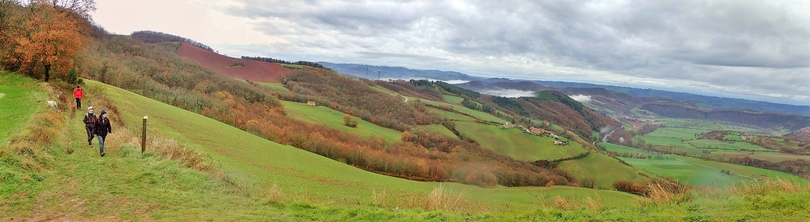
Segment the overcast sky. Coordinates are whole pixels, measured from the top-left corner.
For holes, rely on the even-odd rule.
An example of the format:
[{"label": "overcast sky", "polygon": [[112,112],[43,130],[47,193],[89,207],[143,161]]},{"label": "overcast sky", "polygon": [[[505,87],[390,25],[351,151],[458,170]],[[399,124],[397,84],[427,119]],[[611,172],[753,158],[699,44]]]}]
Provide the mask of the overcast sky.
[{"label": "overcast sky", "polygon": [[282,59],[397,66],[418,69],[435,69],[462,72],[477,76],[595,83],[671,90],[810,106],[810,1],[712,1],[696,0],[652,1],[407,1],[400,0],[348,1],[192,0],[142,0],[136,1],[96,0],[97,10],[93,15],[94,21],[112,33],[127,34],[139,30],[154,30],[187,37],[208,45],[223,54],[234,56],[264,56]]}]

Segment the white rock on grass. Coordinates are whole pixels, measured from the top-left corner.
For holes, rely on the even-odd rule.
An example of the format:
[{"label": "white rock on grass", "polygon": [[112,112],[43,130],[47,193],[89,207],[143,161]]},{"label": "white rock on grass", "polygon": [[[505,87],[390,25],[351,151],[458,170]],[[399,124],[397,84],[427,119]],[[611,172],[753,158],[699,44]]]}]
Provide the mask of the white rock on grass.
[{"label": "white rock on grass", "polygon": [[48,107],[52,107],[50,108],[56,109],[57,107],[57,102],[52,100],[51,100],[47,101],[47,103]]}]

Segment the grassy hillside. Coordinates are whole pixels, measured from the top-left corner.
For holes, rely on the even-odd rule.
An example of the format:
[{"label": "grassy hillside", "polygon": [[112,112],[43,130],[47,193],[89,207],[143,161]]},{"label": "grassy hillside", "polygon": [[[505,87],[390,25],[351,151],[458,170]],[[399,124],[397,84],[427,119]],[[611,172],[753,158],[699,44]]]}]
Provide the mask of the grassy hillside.
[{"label": "grassy hillside", "polygon": [[454,110],[456,110],[460,112],[465,113],[482,120],[502,123],[506,121],[491,114],[475,110],[470,109],[461,105],[457,105],[439,102],[423,99],[419,101],[429,104],[437,106],[450,107]]},{"label": "grassy hillside", "polygon": [[503,129],[498,126],[489,125],[470,122],[456,122],[456,129],[463,135],[468,136],[473,139],[484,147],[497,153],[511,157],[517,160],[525,161],[548,160],[555,160],[575,156],[588,151],[579,144],[572,142],[565,146],[553,145],[554,139],[549,137],[531,135],[523,132],[519,129],[515,128],[509,129]]},{"label": "grassy hillside", "polygon": [[427,125],[417,126],[417,128],[423,129],[437,134],[442,135],[453,138],[458,138],[455,134],[442,125],[436,124],[432,125]]},{"label": "grassy hillside", "polygon": [[566,161],[559,164],[559,168],[569,171],[581,178],[593,178],[595,181],[597,186],[604,189],[608,189],[612,188],[612,184],[617,180],[624,180],[640,182],[643,182],[647,179],[640,175],[636,170],[629,166],[624,165],[618,161],[598,152],[591,152],[591,154],[584,158],[573,161]]},{"label": "grassy hillside", "polygon": [[[673,178],[692,185],[701,186],[727,187],[744,182],[750,182],[755,178],[764,178],[764,177],[785,179],[798,182],[804,184],[810,182],[794,175],[788,173],[721,162],[711,161],[696,158],[665,154],[657,154],[634,148],[606,143],[599,143],[610,151],[618,153],[619,158],[648,174]],[[644,155],[644,159],[622,157],[622,153],[637,154]],[[733,171],[735,175],[728,175],[721,173],[721,170]]]},{"label": "grassy hillside", "polygon": [[[18,133],[18,131],[28,119],[32,115],[37,111],[45,107],[45,101],[47,98],[47,94],[39,85],[40,83],[31,78],[0,71],[0,100],[0,123],[0,144],[4,144],[12,135]],[[61,104],[67,106],[76,105],[74,104]]]},{"label": "grassy hillside", "polygon": [[286,111],[288,116],[313,124],[321,124],[346,132],[363,137],[369,138],[370,137],[375,136],[383,138],[388,141],[395,141],[400,140],[401,132],[392,129],[381,127],[356,117],[351,117],[358,122],[358,127],[351,127],[344,125],[343,118],[345,114],[336,110],[321,106],[310,106],[305,103],[290,102],[284,101],[282,104]]},{"label": "grassy hillside", "polygon": [[[104,86],[105,92],[110,98],[116,98],[124,122],[139,123],[142,115],[149,115],[150,124],[156,132],[176,139],[181,143],[203,151],[222,164],[223,169],[237,179],[260,189],[276,185],[292,196],[306,196],[311,202],[329,204],[346,204],[353,205],[358,202],[365,203],[371,202],[371,191],[387,191],[392,196],[400,196],[422,195],[428,193],[437,187],[439,183],[415,182],[368,172],[293,147],[280,145],[210,119],[115,88]],[[445,187],[452,192],[464,192],[469,199],[489,199],[488,206],[496,206],[500,196],[521,196],[526,190],[522,188],[505,188],[487,189],[464,185],[446,184]],[[618,195],[628,197],[611,191],[600,191],[609,193],[604,196]],[[533,199],[527,198],[522,200],[530,204]],[[542,190],[547,188],[531,188]]]},{"label": "grassy hillside", "polygon": [[[277,144],[205,117],[125,91],[87,80],[88,104],[111,111],[110,117],[114,122],[113,134],[108,137],[106,157],[98,157],[97,147],[85,145],[81,114],[70,117],[59,140],[53,145],[54,158],[49,172],[36,181],[4,183],[0,191],[8,202],[1,204],[6,219],[24,218],[101,219],[188,219],[192,220],[270,218],[285,220],[309,219],[322,220],[377,220],[372,218],[400,218],[398,220],[433,220],[458,219],[463,215],[424,211],[419,209],[441,209],[459,212],[505,212],[517,209],[532,209],[545,198],[559,196],[572,200],[580,200],[588,196],[610,200],[608,205],[631,204],[634,197],[625,193],[568,187],[534,188],[487,188],[449,183],[416,182],[367,172],[296,148]],[[179,162],[163,159],[155,149],[172,148],[199,150],[215,162],[219,170],[210,174],[185,168]],[[137,133],[144,115],[149,116],[148,133],[151,138],[144,155],[139,152]],[[106,206],[99,209],[94,206]]]}]

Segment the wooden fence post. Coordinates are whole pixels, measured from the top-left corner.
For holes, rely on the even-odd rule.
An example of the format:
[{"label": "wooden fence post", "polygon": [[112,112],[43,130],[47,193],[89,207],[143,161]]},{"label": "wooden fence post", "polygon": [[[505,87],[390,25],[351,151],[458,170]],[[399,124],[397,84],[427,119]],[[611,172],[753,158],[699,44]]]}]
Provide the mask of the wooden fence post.
[{"label": "wooden fence post", "polygon": [[145,152],[146,140],[146,132],[147,132],[146,128],[148,116],[144,116],[143,119],[142,137],[141,150],[142,153]]}]

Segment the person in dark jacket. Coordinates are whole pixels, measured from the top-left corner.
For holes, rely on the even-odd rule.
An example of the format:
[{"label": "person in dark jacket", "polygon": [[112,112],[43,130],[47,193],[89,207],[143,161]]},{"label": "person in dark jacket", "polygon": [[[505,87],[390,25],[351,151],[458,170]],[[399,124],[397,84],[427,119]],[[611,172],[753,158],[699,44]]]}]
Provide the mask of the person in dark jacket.
[{"label": "person in dark jacket", "polygon": [[95,125],[95,133],[99,141],[99,144],[100,156],[103,157],[105,156],[104,148],[107,134],[112,132],[111,131],[111,127],[109,119],[108,119],[106,110],[102,110],[99,116],[98,120]]},{"label": "person in dark jacket", "polygon": [[95,128],[96,123],[98,119],[95,115],[94,113],[94,109],[91,105],[89,108],[88,106],[88,112],[85,116],[83,120],[87,134],[87,141],[89,146],[92,146],[92,139],[94,138]]}]

